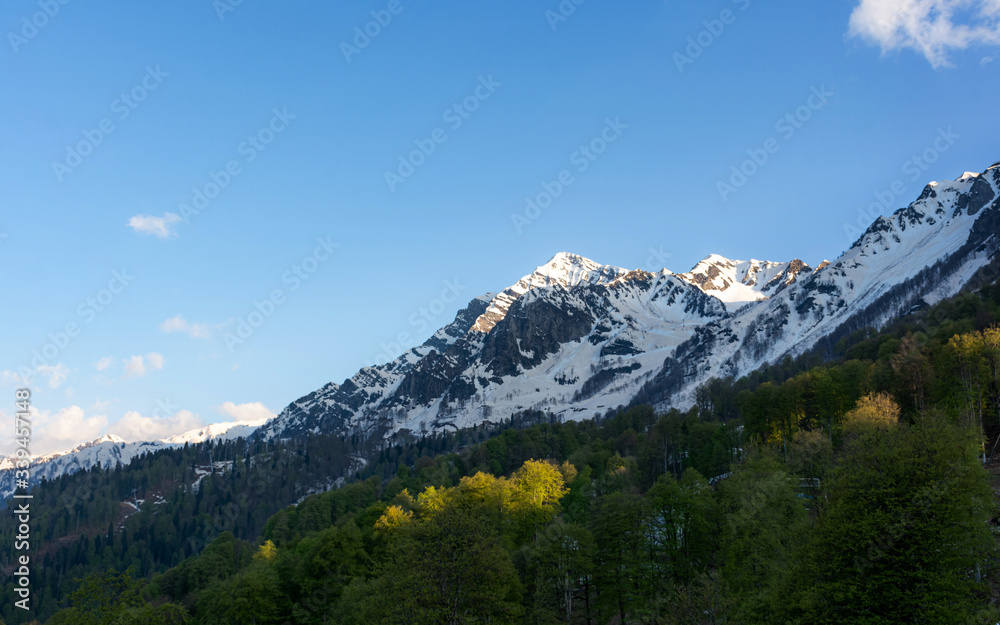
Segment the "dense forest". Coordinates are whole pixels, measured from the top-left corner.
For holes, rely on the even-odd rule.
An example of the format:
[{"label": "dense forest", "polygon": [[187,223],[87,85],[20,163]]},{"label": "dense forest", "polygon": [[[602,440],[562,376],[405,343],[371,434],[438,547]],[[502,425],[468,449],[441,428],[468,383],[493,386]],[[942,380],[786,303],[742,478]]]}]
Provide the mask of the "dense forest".
[{"label": "dense forest", "polygon": [[[49,548],[33,582],[47,608],[36,616],[48,624],[96,624],[557,623],[599,625],[607,623],[996,623],[1000,615],[995,454],[1000,425],[1000,291],[993,285],[910,315],[881,330],[861,330],[841,340],[830,354],[814,352],[767,367],[740,380],[715,380],[700,389],[691,411],[658,414],[649,406],[632,406],[586,421],[564,423],[543,414],[522,415],[516,422],[422,439],[397,440],[376,449],[372,442],[323,438],[249,450],[242,442],[162,452],[139,459],[123,471],[99,469],[43,485],[34,492],[53,514],[39,523]],[[347,484],[304,497],[302,471],[316,479],[353,472]],[[118,513],[123,501],[146,499],[126,520]],[[210,451],[221,469],[195,476]],[[10,623],[26,622],[6,603],[2,616]],[[169,498],[155,500],[168,484],[177,485]]]}]

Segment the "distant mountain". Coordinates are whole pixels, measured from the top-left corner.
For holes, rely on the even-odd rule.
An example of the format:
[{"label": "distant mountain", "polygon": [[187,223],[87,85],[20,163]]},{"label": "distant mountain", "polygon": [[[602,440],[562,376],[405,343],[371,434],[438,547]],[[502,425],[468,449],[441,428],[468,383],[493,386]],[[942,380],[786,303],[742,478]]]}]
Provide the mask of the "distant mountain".
[{"label": "distant mountain", "polygon": [[955,294],[996,257],[1000,216],[1000,164],[980,173],[928,185],[914,204],[879,219],[839,258],[813,267],[798,259],[780,262],[733,260],[713,254],[686,273],[650,272],[606,265],[563,252],[503,291],[474,298],[451,322],[420,346],[383,365],[364,368],[341,384],[331,383],[295,401],[253,435],[264,438],[290,438],[316,432],[379,438],[403,430],[418,434],[505,419],[527,408],[546,411],[567,419],[579,419],[636,401],[652,402],[661,407],[691,405],[696,387],[712,377],[743,375],[766,363],[803,352],[849,328],[882,324],[907,311]]},{"label": "distant mountain", "polygon": [[[129,442],[112,434],[107,435],[90,442],[82,444],[71,450],[32,458],[29,485],[39,484],[43,479],[52,480],[62,475],[90,469],[100,463],[101,467],[115,466],[119,463],[126,465],[133,459],[144,454],[167,448],[199,443],[211,440],[234,440],[240,437],[248,438],[255,430],[266,423],[268,419],[214,424],[161,440],[145,442]],[[15,464],[12,458],[0,457],[0,500],[5,499],[15,492]]]}]

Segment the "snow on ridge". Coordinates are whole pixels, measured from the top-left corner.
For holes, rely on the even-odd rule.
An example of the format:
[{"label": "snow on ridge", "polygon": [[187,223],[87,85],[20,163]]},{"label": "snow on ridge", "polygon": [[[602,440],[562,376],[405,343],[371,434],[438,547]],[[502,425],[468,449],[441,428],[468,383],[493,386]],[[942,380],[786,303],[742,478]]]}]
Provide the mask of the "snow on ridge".
[{"label": "snow on ridge", "polygon": [[231,440],[241,437],[246,437],[258,428],[272,419],[270,416],[256,420],[231,422],[211,424],[199,429],[192,430],[184,433],[159,440],[167,444],[180,445],[187,443],[200,443],[209,440]]},{"label": "snow on ridge", "polygon": [[[501,419],[528,408],[547,411],[569,419],[581,419],[632,401],[645,383],[664,371],[676,403],[686,401],[704,376],[735,375],[808,347],[857,313],[893,315],[892,301],[877,310],[869,308],[887,292],[935,262],[946,260],[966,243],[990,187],[1000,186],[999,170],[987,176],[963,176],[959,181],[930,184],[914,203],[874,222],[855,244],[832,262],[824,261],[814,268],[797,259],[785,262],[734,260],[712,254],[686,273],[630,271],[562,252],[494,297],[478,297],[478,316],[462,337],[430,359],[430,348],[416,348],[392,363],[364,370],[338,393],[314,393],[290,405],[275,422],[259,433],[282,437],[309,432],[330,431],[379,435],[386,431],[430,432]],[[906,298],[950,296],[986,258],[983,254],[953,260],[937,286],[916,282]],[[664,362],[690,341],[670,370],[664,369]]]},{"label": "snow on ridge", "polygon": [[717,254],[709,254],[690,271],[684,274],[677,274],[680,278],[723,302],[729,310],[735,310],[746,304],[767,299],[782,286],[786,286],[795,281],[801,271],[812,268],[798,260],[785,262],[763,261],[752,259],[747,261],[730,259]]},{"label": "snow on ridge", "polygon": [[611,265],[604,265],[579,255],[561,251],[546,263],[536,268],[534,272],[521,278],[518,282],[504,290],[493,298],[488,308],[476,321],[472,329],[478,332],[487,333],[504,317],[514,301],[529,292],[538,289],[561,287],[568,290],[583,284],[597,285],[611,283],[630,272],[626,269]]},{"label": "snow on ridge", "polygon": [[[213,424],[164,439],[149,441],[128,441],[111,433],[90,442],[84,443],[71,450],[32,458],[30,467],[31,485],[38,484],[43,478],[50,480],[82,470],[88,470],[99,463],[103,466],[127,465],[135,458],[155,451],[213,440],[231,440],[241,437],[247,438],[260,427],[272,419],[264,419]],[[0,498],[6,498],[14,492],[14,461],[9,458],[0,456]]]},{"label": "snow on ridge", "polygon": [[[868,309],[883,296],[937,262],[948,259],[967,244],[985,205],[994,200],[1000,181],[989,183],[986,176],[977,175],[929,184],[917,200],[890,215],[877,218],[862,236],[832,263],[825,263],[782,293],[760,304],[737,311],[727,330],[730,341],[722,342],[700,361],[697,375],[659,407],[685,407],[693,401],[693,388],[710,377],[724,375],[739,377],[768,362],[773,362],[786,355],[796,356],[814,345],[844,322],[863,311],[876,315],[868,323],[877,327],[900,312],[890,303],[877,310]],[[930,304],[957,293],[977,270],[989,262],[995,244],[985,252],[954,259],[948,274],[936,285],[915,284],[908,294],[911,300]]]}]

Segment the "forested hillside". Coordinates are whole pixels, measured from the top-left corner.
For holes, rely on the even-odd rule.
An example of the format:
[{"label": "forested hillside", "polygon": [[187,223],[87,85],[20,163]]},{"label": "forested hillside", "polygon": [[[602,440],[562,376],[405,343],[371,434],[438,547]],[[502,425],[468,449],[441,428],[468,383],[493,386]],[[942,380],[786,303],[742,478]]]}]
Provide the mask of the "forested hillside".
[{"label": "forested hillside", "polygon": [[[223,473],[204,477],[190,493],[178,494],[173,513],[149,500],[118,529],[82,520],[78,536],[39,570],[42,576],[72,558],[66,572],[86,580],[78,585],[62,577],[61,610],[48,623],[260,623],[996,623],[998,586],[994,449],[1000,430],[1000,291],[992,286],[909,316],[881,331],[861,330],[837,343],[832,360],[817,352],[767,368],[740,380],[716,380],[700,389],[694,409],[658,415],[643,405],[588,421],[559,423],[536,414],[501,431],[464,431],[453,435],[408,441],[379,450],[352,484],[310,497],[263,520],[256,510],[233,527],[193,534],[211,541],[204,551],[147,547],[179,525],[177,536],[189,536],[188,522],[207,529],[238,494],[289,488],[281,479],[253,482],[268,466],[324,467],[336,454],[305,445],[253,455],[248,468],[241,453]],[[88,516],[130,496],[132,489],[176,479],[200,461],[187,450],[146,458],[149,465],[106,495],[76,494]],[[62,513],[51,523],[53,535],[77,520]],[[131,522],[152,528],[141,536],[129,530]],[[112,482],[118,473],[93,472]]]}]

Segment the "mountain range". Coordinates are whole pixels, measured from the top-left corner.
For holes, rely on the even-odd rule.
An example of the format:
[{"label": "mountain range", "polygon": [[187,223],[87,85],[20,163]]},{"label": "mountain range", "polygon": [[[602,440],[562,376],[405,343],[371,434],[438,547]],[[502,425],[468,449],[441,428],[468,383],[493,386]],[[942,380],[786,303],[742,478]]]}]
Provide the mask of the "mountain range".
[{"label": "mountain range", "polygon": [[[126,466],[136,457],[162,449],[219,440],[234,440],[241,437],[247,438],[257,429],[265,423],[268,419],[213,424],[160,440],[130,442],[113,434],[106,435],[90,442],[84,443],[69,451],[53,453],[32,458],[29,468],[29,487],[45,480],[52,480],[62,475],[90,469],[99,464],[103,467]],[[0,501],[7,498],[15,492],[15,460],[9,457],[0,457]]]},{"label": "mountain range", "polygon": [[713,377],[742,376],[764,365],[800,353],[862,326],[880,326],[901,314],[955,294],[992,263],[998,247],[1000,168],[999,162],[980,174],[966,173],[956,180],[928,184],[916,201],[889,216],[879,217],[839,258],[811,266],[799,259],[778,262],[734,260],[711,254],[686,273],[637,271],[601,264],[574,254],[561,253],[505,290],[476,297],[430,339],[384,365],[364,368],[342,384],[331,383],[293,402],[253,435],[265,438],[292,438],[312,433],[383,438],[401,430],[419,434],[501,420],[525,410],[541,410],[565,419],[580,419],[640,401],[662,408],[690,406],[698,386]]},{"label": "mountain range", "polygon": [[[417,435],[508,419],[519,412],[537,409],[565,420],[579,420],[633,403],[650,403],[661,409],[692,405],[697,387],[713,377],[740,377],[766,364],[824,345],[828,351],[840,336],[866,326],[879,327],[900,315],[949,297],[990,272],[996,278],[1000,201],[1000,161],[981,173],[966,173],[956,180],[930,183],[911,205],[879,218],[838,258],[810,265],[799,259],[781,261],[735,260],[712,254],[687,272],[633,270],[602,264],[571,253],[560,253],[506,289],[474,298],[427,341],[385,364],[364,368],[340,384],[332,382],[290,403],[274,420],[230,425],[154,442],[128,442],[109,436],[66,453],[34,460],[34,480],[115,462],[126,463],[136,455],[168,446],[219,438],[293,439],[314,433],[380,439],[402,432]],[[0,460],[0,494],[12,493],[13,473],[9,458]]]}]

